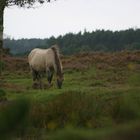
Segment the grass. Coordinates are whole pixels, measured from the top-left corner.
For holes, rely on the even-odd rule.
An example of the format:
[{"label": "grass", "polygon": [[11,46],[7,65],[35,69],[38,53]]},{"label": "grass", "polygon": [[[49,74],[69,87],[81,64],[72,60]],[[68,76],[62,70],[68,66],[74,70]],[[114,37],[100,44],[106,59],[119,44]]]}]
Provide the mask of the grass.
[{"label": "grass", "polygon": [[139,140],[140,134],[139,135],[140,126],[139,122],[135,122],[135,123],[127,125],[119,126],[113,129],[108,128],[102,129],[89,130],[85,129],[78,129],[70,127],[67,128],[62,130],[57,131],[54,136],[53,134],[47,137],[44,137],[44,139],[59,140],[72,140],[70,139],[77,140],[119,140],[133,140],[131,139]]},{"label": "grass", "polygon": [[[14,138],[35,139],[61,140],[70,139],[82,140],[87,139],[91,140],[92,139],[103,139],[106,137],[111,140],[118,139],[128,139],[130,134],[137,137],[138,133],[137,129],[139,130],[140,126],[139,122],[140,118],[140,85],[139,62],[136,61],[132,62],[125,62],[124,66],[120,60],[119,64],[118,61],[110,64],[111,60],[106,60],[102,58],[103,62],[99,59],[96,64],[88,62],[88,66],[83,69],[83,65],[80,64],[78,68],[73,67],[65,69],[65,78],[62,89],[57,89],[55,79],[54,77],[53,81],[53,85],[51,88],[43,90],[38,90],[32,89],[32,81],[30,73],[26,72],[9,73],[6,70],[3,74],[5,78],[5,82],[3,83],[3,87],[1,91],[7,94],[4,94],[9,101],[13,101],[17,99],[22,97],[26,98],[30,100],[30,106],[28,114],[28,122],[26,127],[24,131],[20,128],[17,133],[12,134]],[[46,82],[46,79],[43,80]],[[110,59],[112,58],[108,56]]]}]

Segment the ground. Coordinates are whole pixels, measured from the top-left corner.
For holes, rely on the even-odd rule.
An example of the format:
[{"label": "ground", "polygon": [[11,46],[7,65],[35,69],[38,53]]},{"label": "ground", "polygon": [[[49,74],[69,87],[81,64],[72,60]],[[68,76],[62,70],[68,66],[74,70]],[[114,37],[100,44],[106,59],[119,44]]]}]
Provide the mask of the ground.
[{"label": "ground", "polygon": [[[18,136],[14,132],[13,137],[22,137],[26,139],[49,139],[72,139],[74,134],[76,140],[87,139],[92,140],[93,138],[104,139],[104,135],[109,139],[126,139],[131,138],[132,135],[137,137],[139,136],[138,131],[140,128],[139,119],[140,121],[140,93],[140,52],[120,52],[116,53],[84,53],[71,56],[61,56],[62,62],[64,69],[64,81],[62,89],[57,89],[56,84],[55,77],[53,78],[52,87],[42,90],[32,88],[32,79],[26,57],[22,58],[18,58],[7,56],[4,57],[4,66],[0,85],[2,90],[7,94],[3,96],[8,100],[2,101],[3,102],[13,101],[21,98],[25,98],[29,100],[30,104],[29,110],[27,114],[28,122],[23,133],[22,134],[19,128]],[[47,83],[47,79],[43,78],[44,83]]]}]

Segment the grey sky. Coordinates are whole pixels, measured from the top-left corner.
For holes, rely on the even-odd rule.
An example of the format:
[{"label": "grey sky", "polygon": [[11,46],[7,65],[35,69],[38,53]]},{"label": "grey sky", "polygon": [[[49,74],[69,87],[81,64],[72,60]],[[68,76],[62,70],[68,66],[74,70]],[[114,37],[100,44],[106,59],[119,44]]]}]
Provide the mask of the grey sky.
[{"label": "grey sky", "polygon": [[136,28],[134,27],[140,28],[140,0],[58,0],[49,4],[46,4],[37,8],[26,9],[14,7],[6,8],[4,18],[4,32],[5,34],[15,38],[47,38],[53,35],[53,36],[57,37],[59,35],[63,35],[69,32],[78,33],[76,32],[83,31],[86,27],[87,31],[92,31],[98,29],[123,30],[121,29]]}]

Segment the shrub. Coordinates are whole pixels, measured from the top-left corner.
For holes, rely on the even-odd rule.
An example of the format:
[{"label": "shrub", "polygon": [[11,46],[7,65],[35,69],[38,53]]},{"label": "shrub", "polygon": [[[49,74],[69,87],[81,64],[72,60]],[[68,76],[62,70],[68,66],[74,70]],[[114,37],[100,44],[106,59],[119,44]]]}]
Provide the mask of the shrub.
[{"label": "shrub", "polygon": [[137,89],[131,89],[127,91],[118,98],[116,98],[116,99],[111,102],[113,102],[110,108],[111,110],[109,111],[111,116],[112,116],[113,120],[117,123],[125,123],[130,121],[134,121],[135,120],[140,119],[140,97],[138,93],[139,93],[139,90]]},{"label": "shrub", "polygon": [[138,73],[136,73],[132,75],[128,78],[128,82],[130,86],[138,86],[139,88],[140,84],[140,74]]},{"label": "shrub", "polygon": [[[8,101],[4,103],[1,103],[0,106],[0,132],[1,136],[0,134],[0,139],[5,139],[6,136],[15,130],[16,130],[17,125],[19,128],[19,125],[24,119],[27,114],[27,113],[29,109],[29,101],[26,99],[19,99],[12,101]],[[19,132],[19,129],[18,130]]]},{"label": "shrub", "polygon": [[6,100],[6,92],[2,89],[0,89],[0,101]]},{"label": "shrub", "polygon": [[6,94],[4,90],[2,89],[0,89],[0,97],[7,95]]},{"label": "shrub", "polygon": [[0,61],[0,72],[4,70],[5,66],[5,63],[2,61]]},{"label": "shrub", "polygon": [[134,120],[140,118],[140,115],[139,110],[140,104],[138,103],[140,99],[136,100],[135,101],[135,96],[131,96],[133,89],[132,91],[128,91],[128,94],[123,94],[123,92],[113,93],[97,94],[87,93],[79,91],[67,91],[59,95],[58,95],[51,100],[50,100],[45,104],[34,104],[32,107],[31,113],[30,115],[31,119],[30,121],[32,126],[40,128],[46,128],[49,130],[53,130],[65,127],[71,125],[69,126],[84,128],[98,128],[102,127],[111,126],[114,124],[118,124],[123,123]]},{"label": "shrub", "polygon": [[101,122],[104,121],[109,121],[106,119],[104,119],[104,113],[103,108],[105,103],[102,99],[97,96],[79,91],[68,91],[66,92],[61,94],[56,97],[52,100],[48,101],[46,105],[40,104],[35,104],[33,107],[31,114],[31,119],[32,125],[34,125],[36,127],[41,127],[46,128],[49,130],[53,130],[58,128],[62,128],[67,126],[70,125],[77,127],[81,127],[94,128],[103,126],[105,125]]}]

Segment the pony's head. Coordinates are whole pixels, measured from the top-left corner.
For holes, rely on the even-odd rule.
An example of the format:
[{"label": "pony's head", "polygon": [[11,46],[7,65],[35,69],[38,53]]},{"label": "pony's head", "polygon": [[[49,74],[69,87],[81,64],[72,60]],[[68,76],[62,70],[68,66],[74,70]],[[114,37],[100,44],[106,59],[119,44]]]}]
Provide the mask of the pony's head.
[{"label": "pony's head", "polygon": [[61,74],[57,76],[57,86],[60,90],[61,89],[63,81],[64,81],[64,75],[63,77],[64,74],[62,72]]},{"label": "pony's head", "polygon": [[60,57],[59,51],[59,47],[56,45],[52,46],[51,49],[52,49],[54,53],[55,63],[55,67],[54,68],[56,72],[57,78],[57,87],[60,89],[62,86],[62,84],[64,80],[63,75],[63,71],[62,73],[63,70],[61,61],[59,55]]}]

